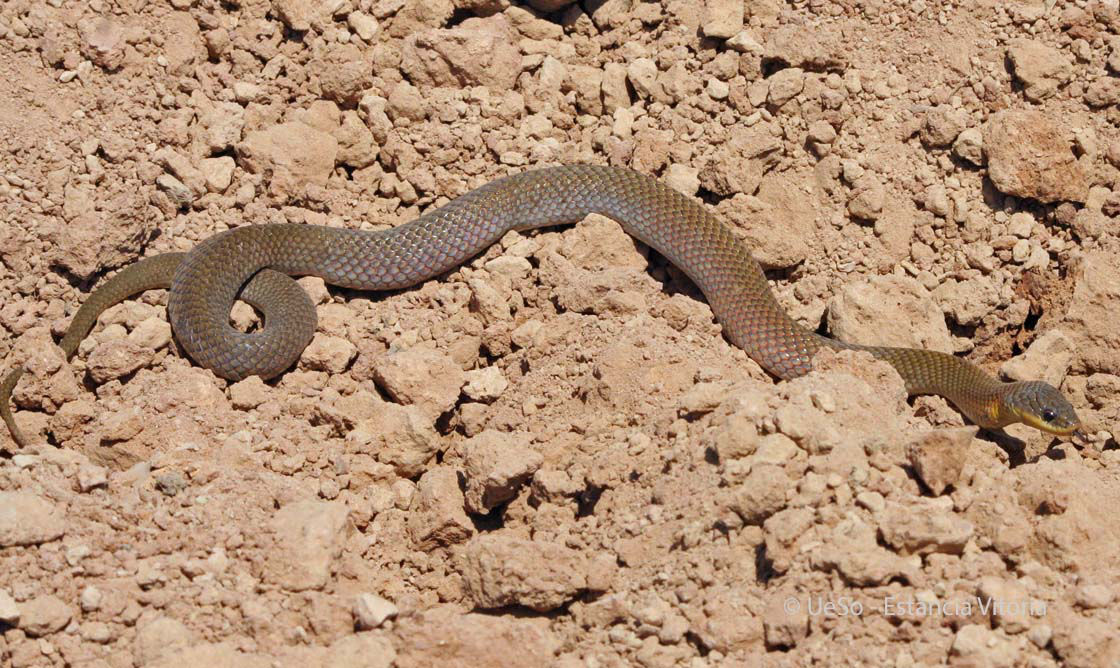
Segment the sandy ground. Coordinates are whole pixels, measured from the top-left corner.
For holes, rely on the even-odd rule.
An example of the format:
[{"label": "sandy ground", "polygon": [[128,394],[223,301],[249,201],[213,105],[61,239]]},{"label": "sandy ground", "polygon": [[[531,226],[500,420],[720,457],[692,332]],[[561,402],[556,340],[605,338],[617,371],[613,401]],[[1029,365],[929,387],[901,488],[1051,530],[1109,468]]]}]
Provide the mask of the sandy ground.
[{"label": "sandy ground", "polygon": [[[692,666],[828,665],[1115,666],[1119,661],[1120,451],[1113,431],[1120,415],[1120,15],[1115,2],[811,0],[807,1],[459,0],[9,0],[0,10],[0,367],[29,366],[15,396],[20,424],[44,446],[22,451],[0,436],[0,664],[7,666]],[[703,298],[681,273],[605,219],[505,239],[466,267],[407,292],[374,296],[301,280],[319,306],[319,332],[297,365],[274,382],[227,383],[177,355],[160,290],[109,310],[69,364],[53,343],[96,282],[140,257],[185,248],[227,227],[283,221],[371,229],[396,225],[498,176],[534,167],[580,161],[634,167],[708,204],[757,249],[782,303],[802,324],[855,341],[915,345],[957,353],[1009,379],[1043,378],[1064,388],[1091,431],[1077,446],[1019,428],[978,434],[941,398],[906,399],[894,370],[856,355],[827,356],[809,377],[778,384],[722,337]],[[256,314],[239,304],[232,321],[251,329]]]}]

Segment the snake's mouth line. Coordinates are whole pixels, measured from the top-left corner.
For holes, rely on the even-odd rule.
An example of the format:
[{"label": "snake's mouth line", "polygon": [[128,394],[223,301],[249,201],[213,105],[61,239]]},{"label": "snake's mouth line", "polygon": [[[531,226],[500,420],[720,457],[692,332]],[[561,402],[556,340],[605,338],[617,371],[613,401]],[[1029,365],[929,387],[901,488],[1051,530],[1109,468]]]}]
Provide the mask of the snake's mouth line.
[{"label": "snake's mouth line", "polygon": [[1041,420],[1033,416],[1027,415],[1022,417],[1022,422],[1028,426],[1035,428],[1042,432],[1056,437],[1069,439],[1078,438],[1083,441],[1088,440],[1088,435],[1080,423],[1064,428],[1056,427]]}]

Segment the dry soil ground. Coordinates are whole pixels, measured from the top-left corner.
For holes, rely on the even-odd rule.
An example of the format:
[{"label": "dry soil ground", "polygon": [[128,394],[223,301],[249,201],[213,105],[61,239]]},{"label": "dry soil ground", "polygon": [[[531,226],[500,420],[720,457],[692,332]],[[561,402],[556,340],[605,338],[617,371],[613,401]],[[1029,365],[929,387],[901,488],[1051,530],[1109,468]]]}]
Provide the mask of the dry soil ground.
[{"label": "dry soil ground", "polygon": [[[21,451],[0,434],[0,664],[7,666],[691,666],[833,665],[1114,666],[1120,661],[1120,451],[1113,431],[1120,415],[1120,23],[1116,1],[583,0],[6,0],[0,11],[0,365],[30,368],[17,390],[18,420],[43,446]],[[1066,390],[1092,432],[1084,443],[1056,443],[1028,429],[980,435],[940,398],[907,400],[892,369],[853,355],[831,356],[806,378],[777,384],[722,337],[702,297],[682,274],[602,218],[536,234],[512,234],[466,267],[408,292],[373,296],[301,280],[319,305],[319,331],[297,366],[272,383],[253,378],[231,385],[176,354],[160,291],[111,309],[69,364],[53,344],[92,285],[138,257],[186,248],[227,227],[283,221],[371,229],[396,225],[504,173],[575,161],[632,166],[704,201],[746,238],[770,270],[780,302],[802,323],[856,341],[917,345],[958,353],[1007,378],[1046,378]],[[232,320],[252,328],[256,314],[241,304]]]}]

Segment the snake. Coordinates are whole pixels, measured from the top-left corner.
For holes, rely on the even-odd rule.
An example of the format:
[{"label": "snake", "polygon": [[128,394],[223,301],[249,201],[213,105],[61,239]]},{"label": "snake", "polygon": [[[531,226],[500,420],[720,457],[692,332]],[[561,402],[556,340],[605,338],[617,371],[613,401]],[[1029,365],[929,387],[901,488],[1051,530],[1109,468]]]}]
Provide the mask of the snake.
[{"label": "snake", "polygon": [[[508,232],[575,223],[593,213],[613,219],[631,236],[655,250],[683,272],[700,289],[727,339],[777,379],[789,380],[809,373],[814,356],[823,349],[865,351],[897,369],[909,395],[932,394],[944,397],[977,426],[995,430],[1018,421],[1059,438],[1073,435],[1082,427],[1076,411],[1059,390],[1044,381],[1001,382],[961,356],[926,349],[861,345],[832,339],[798,324],[780,305],[763,270],[743,241],[702,203],[656,179],[624,167],[578,164],[534,169],[495,179],[399,226],[374,231],[291,223],[244,225],[215,234],[185,253],[158,254],[125,267],[99,286],[78,309],[59,345],[69,359],[106,308],[147,289],[168,288],[167,311],[176,340],[191,360],[232,382],[254,375],[268,380],[293,366],[317,328],[315,306],[292,276],[318,276],[330,285],[361,290],[399,290],[447,273],[483,252]],[[0,412],[18,446],[29,443],[14,421],[8,400],[24,369],[16,366],[0,383]],[[230,324],[230,310],[238,298],[259,309],[264,323],[257,331],[241,332]]]}]

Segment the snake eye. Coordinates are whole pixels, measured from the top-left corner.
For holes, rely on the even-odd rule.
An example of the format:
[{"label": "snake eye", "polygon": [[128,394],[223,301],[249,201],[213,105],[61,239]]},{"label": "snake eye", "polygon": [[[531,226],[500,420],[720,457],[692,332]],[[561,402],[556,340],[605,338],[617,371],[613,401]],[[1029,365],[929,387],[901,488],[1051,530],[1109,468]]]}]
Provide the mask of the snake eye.
[{"label": "snake eye", "polygon": [[1046,422],[1052,422],[1057,416],[1055,411],[1051,409],[1043,409],[1041,412],[1042,419]]}]

